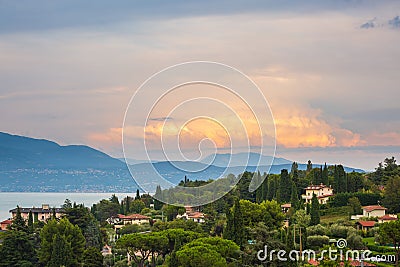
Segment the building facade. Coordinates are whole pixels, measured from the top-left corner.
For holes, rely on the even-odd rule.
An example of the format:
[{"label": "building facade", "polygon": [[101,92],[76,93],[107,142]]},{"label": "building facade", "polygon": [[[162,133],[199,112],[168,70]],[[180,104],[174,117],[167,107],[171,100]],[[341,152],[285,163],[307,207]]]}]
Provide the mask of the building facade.
[{"label": "building facade", "polygon": [[330,197],[334,196],[332,187],[330,186],[325,185],[321,183],[320,185],[311,185],[306,188],[305,189],[305,194],[302,195],[302,199],[304,199],[306,204],[311,202],[313,195],[315,194],[320,204],[325,204],[329,201]]},{"label": "building facade", "polygon": [[[21,207],[19,208],[23,219],[28,220],[29,214],[31,211],[33,218],[33,222],[37,222],[40,221],[44,222],[52,217],[54,212],[55,212],[56,216],[56,218],[60,218],[63,214],[63,209],[61,208],[52,208],[47,204],[43,204],[41,208],[31,207],[33,208],[25,208]],[[17,208],[16,208],[9,211],[11,215],[13,219],[15,217],[17,212]]]}]

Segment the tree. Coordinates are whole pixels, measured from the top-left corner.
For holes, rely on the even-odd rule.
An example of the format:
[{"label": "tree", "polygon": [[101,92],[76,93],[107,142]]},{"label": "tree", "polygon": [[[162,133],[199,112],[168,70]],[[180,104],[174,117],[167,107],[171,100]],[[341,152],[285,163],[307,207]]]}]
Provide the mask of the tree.
[{"label": "tree", "polygon": [[351,207],[352,211],[352,215],[362,214],[362,207],[360,202],[358,198],[356,197],[350,197],[348,201],[348,205]]},{"label": "tree", "polygon": [[393,221],[381,224],[379,227],[379,233],[382,240],[387,240],[391,243],[392,243],[396,251],[396,265],[397,267],[399,263],[400,251],[400,221],[396,220],[398,221]]},{"label": "tree", "polygon": [[162,198],[162,193],[161,186],[159,185],[157,185],[156,190],[154,197],[154,209],[157,210],[161,210],[161,209],[163,205],[164,204],[160,201],[158,200]]},{"label": "tree", "polygon": [[279,201],[283,203],[287,203],[290,202],[292,189],[292,182],[290,179],[290,177],[287,170],[286,169],[282,169],[284,170],[281,170],[280,181],[279,191],[280,193],[280,197]]},{"label": "tree", "polygon": [[[97,203],[96,205],[95,212],[94,216],[98,221],[103,222],[108,218],[109,218],[118,214],[120,210],[120,205],[114,201],[104,199]],[[81,211],[79,212],[83,212],[85,211]]]},{"label": "tree", "polygon": [[119,234],[122,235],[136,233],[140,231],[140,228],[138,224],[129,224],[124,226],[119,230]]},{"label": "tree", "polygon": [[128,214],[130,211],[130,205],[132,201],[132,198],[128,196],[124,198],[123,202],[125,203],[125,207],[124,209],[126,214]]},{"label": "tree", "polygon": [[72,208],[72,204],[71,200],[67,199],[64,201],[64,205],[63,203],[62,207],[64,210],[67,209]]},{"label": "tree", "polygon": [[140,201],[140,197],[139,199],[135,199],[131,204],[130,207],[130,211],[134,213],[140,214],[141,212],[145,207],[145,205],[141,199]]},{"label": "tree", "polygon": [[295,223],[301,226],[302,227],[306,227],[310,224],[311,218],[312,217],[308,214],[306,212],[304,209],[299,209],[301,210],[297,210],[294,215],[294,219]]},{"label": "tree", "polygon": [[22,217],[21,212],[19,206],[17,206],[16,214],[12,221],[12,223],[10,227],[12,231],[13,230],[27,232],[28,232],[28,228],[25,221]]},{"label": "tree", "polygon": [[277,175],[270,175],[267,179],[269,180],[268,189],[267,200],[271,200],[275,198],[276,198],[277,194],[277,184],[278,186],[277,179]]},{"label": "tree", "polygon": [[98,249],[94,247],[89,247],[84,251],[83,258],[83,266],[88,267],[102,267],[103,265],[103,256],[99,250],[100,249]]},{"label": "tree", "polygon": [[168,221],[171,221],[175,219],[178,214],[183,214],[185,212],[185,208],[183,207],[171,205],[165,205],[163,208],[164,213],[167,218]]},{"label": "tree", "polygon": [[328,170],[326,162],[325,161],[324,167],[322,171],[322,181],[324,185],[329,185],[329,181]]},{"label": "tree", "polygon": [[233,240],[234,236],[233,227],[234,223],[233,219],[233,215],[230,209],[228,209],[226,213],[226,226],[224,229],[223,233],[223,237],[226,239]]},{"label": "tree", "polygon": [[299,209],[301,204],[298,197],[298,191],[295,183],[293,181],[291,192],[290,202],[292,206],[295,210]]},{"label": "tree", "polygon": [[105,210],[108,206],[110,209],[114,208],[119,207],[119,205],[108,200],[102,200],[96,206],[95,215],[92,214],[83,204],[75,205],[71,208],[65,209],[65,217],[69,220],[71,224],[76,225],[81,229],[82,233],[85,238],[86,242],[86,247],[93,246],[98,247],[98,248],[102,247],[102,236],[99,227],[98,223],[94,216],[99,216],[102,219],[108,215],[113,214],[114,210]]},{"label": "tree", "polygon": [[337,193],[347,192],[347,178],[346,174],[342,165],[335,165],[334,172],[334,192]]},{"label": "tree", "polygon": [[155,266],[155,258],[157,254],[161,254],[168,246],[168,238],[159,232],[153,232],[146,234],[137,234],[139,233],[125,235],[117,240],[117,247],[120,248],[126,249],[134,261],[139,267],[143,267],[146,260],[151,256],[152,260],[152,266]]},{"label": "tree", "polygon": [[207,244],[200,244],[202,245],[190,246],[185,246],[180,249],[182,250],[177,251],[176,255],[178,260],[179,266],[190,267],[207,267],[212,266],[219,267],[223,267],[227,266],[226,260],[218,252],[214,250],[214,246]]},{"label": "tree", "polygon": [[320,215],[319,211],[320,207],[319,207],[320,205],[317,197],[314,193],[311,202],[311,206],[310,215],[311,219],[310,221],[310,225],[316,225],[320,223]]},{"label": "tree", "polygon": [[52,249],[50,256],[49,262],[47,262],[47,266],[55,267],[62,266],[74,266],[73,258],[71,244],[67,242],[65,236],[60,234],[61,233],[58,233],[53,236]]},{"label": "tree", "polygon": [[311,170],[313,169],[313,166],[311,160],[308,160],[306,172],[308,173],[312,171]]},{"label": "tree", "polygon": [[32,212],[30,209],[28,217],[28,230],[31,234],[32,233],[34,229],[33,220]]},{"label": "tree", "polygon": [[239,199],[236,199],[233,208],[233,228],[232,226],[233,234],[233,238],[232,240],[241,247],[243,247],[245,243],[245,232],[243,220],[243,216]]},{"label": "tree", "polygon": [[[61,261],[66,262],[65,266],[78,266],[82,260],[85,244],[85,239],[80,229],[77,225],[72,225],[67,218],[63,218],[58,222],[54,219],[50,220],[42,229],[40,233],[41,243],[39,251],[39,261],[46,266],[56,266],[52,263],[57,264]],[[63,256],[65,253],[66,257]]]},{"label": "tree", "polygon": [[362,174],[354,171],[352,172],[347,174],[347,184],[348,182],[347,188],[348,192],[356,192],[364,188],[364,183]]},{"label": "tree", "polygon": [[138,188],[136,191],[135,201],[136,200],[140,200],[140,192]]},{"label": "tree", "polygon": [[396,174],[396,176],[390,178],[387,182],[385,187],[383,203],[388,210],[392,213],[400,213],[400,204],[399,206],[400,200],[400,176]]},{"label": "tree", "polygon": [[119,205],[120,204],[119,201],[118,197],[114,194],[109,198],[111,199],[109,199],[111,203],[114,203]]},{"label": "tree", "polygon": [[264,178],[262,185],[262,195],[261,199],[264,201],[265,200],[267,200],[268,192],[268,184],[269,186],[267,176],[264,172],[263,176],[263,180]]},{"label": "tree", "polygon": [[[221,257],[224,258],[227,263],[235,261],[239,259],[240,255],[240,249],[238,245],[232,241],[224,239],[217,237],[207,237],[203,238],[200,238],[190,242],[183,246],[181,250],[177,250],[179,255],[179,251],[187,251],[184,253],[190,253],[189,248],[198,247],[206,247],[210,248],[220,254]],[[184,266],[188,266],[186,263],[187,258],[185,258],[181,255],[176,258],[178,258],[178,262]],[[214,266],[213,264],[208,266]],[[189,266],[194,266],[193,264]]]},{"label": "tree", "polygon": [[2,245],[0,245],[0,266],[18,267],[21,266],[34,266],[37,260],[37,256],[35,251],[34,246],[28,234],[22,231],[15,231],[11,230],[6,233],[3,240]]}]

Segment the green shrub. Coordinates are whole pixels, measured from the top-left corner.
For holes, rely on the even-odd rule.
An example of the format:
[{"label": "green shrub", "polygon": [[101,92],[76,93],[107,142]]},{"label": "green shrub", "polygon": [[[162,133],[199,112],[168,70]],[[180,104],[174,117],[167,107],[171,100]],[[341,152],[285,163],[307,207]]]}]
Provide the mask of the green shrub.
[{"label": "green shrub", "polygon": [[317,249],[329,244],[329,237],[324,235],[325,236],[318,235],[314,235],[312,236],[308,236],[307,239],[307,243],[310,248]]},{"label": "green shrub", "polygon": [[381,253],[386,253],[395,252],[395,249],[393,248],[381,246],[369,244],[367,244],[367,246],[369,250]]},{"label": "green shrub", "polygon": [[330,232],[333,237],[342,238],[346,238],[347,236],[348,230],[349,232],[350,227],[347,227],[342,225],[336,224],[332,224],[330,227]]},{"label": "green shrub", "polygon": [[328,230],[328,229],[320,224],[317,225],[308,227],[307,230],[308,235],[312,236],[315,235],[326,235]]}]

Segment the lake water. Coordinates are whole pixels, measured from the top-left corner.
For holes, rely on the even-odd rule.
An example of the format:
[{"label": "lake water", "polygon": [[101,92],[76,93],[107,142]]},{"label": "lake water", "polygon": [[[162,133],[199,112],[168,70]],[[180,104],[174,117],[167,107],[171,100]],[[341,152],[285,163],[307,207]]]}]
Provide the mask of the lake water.
[{"label": "lake water", "polygon": [[[64,202],[66,198],[70,199],[72,203],[75,202],[78,204],[83,203],[88,207],[89,207],[93,204],[98,202],[103,199],[109,199],[113,193],[42,193],[20,192],[0,192],[0,221],[7,219],[11,216],[9,210],[17,207],[18,204],[21,207],[33,207],[31,206],[39,207],[43,204],[48,204],[52,207],[60,207]],[[127,196],[127,195],[134,196],[134,194],[130,193],[114,193],[120,200]]]}]

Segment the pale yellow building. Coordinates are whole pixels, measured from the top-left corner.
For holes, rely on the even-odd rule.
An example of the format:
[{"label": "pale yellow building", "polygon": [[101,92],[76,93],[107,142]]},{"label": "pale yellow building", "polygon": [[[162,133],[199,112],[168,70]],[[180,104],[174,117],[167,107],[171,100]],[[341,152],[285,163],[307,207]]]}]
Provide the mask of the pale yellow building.
[{"label": "pale yellow building", "polygon": [[332,187],[330,186],[325,185],[321,183],[320,185],[311,185],[306,188],[305,189],[305,194],[302,195],[302,199],[304,199],[306,204],[311,202],[313,195],[315,194],[320,204],[325,204],[329,201],[330,197],[334,196]]},{"label": "pale yellow building", "polygon": [[[21,207],[19,208],[23,219],[28,220],[29,214],[29,212],[32,212],[33,220],[33,222],[41,221],[44,222],[49,219],[53,216],[53,212],[55,212],[57,218],[60,218],[63,214],[63,209],[61,208],[52,208],[47,204],[43,204],[41,208],[31,207],[33,208],[25,208]],[[16,208],[9,211],[11,215],[13,219],[15,217],[17,212],[17,208]]]}]

